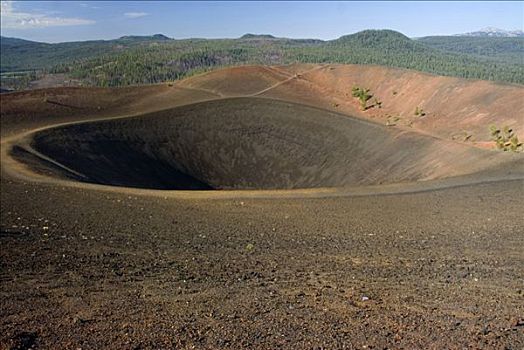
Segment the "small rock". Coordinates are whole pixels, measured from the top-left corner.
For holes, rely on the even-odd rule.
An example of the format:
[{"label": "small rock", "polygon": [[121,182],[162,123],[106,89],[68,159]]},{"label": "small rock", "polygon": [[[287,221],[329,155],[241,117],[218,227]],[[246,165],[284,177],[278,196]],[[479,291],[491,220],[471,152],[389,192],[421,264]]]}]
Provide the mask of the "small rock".
[{"label": "small rock", "polygon": [[512,320],[511,325],[513,327],[523,327],[524,325],[524,318],[516,318]]}]

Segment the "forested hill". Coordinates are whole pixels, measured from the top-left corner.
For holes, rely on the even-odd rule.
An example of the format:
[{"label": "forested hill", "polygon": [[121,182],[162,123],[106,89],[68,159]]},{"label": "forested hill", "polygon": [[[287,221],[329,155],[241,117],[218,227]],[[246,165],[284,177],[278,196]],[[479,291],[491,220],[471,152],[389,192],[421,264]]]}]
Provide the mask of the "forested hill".
[{"label": "forested hill", "polygon": [[[523,38],[485,38],[431,37],[413,40],[400,33],[389,30],[367,30],[351,35],[347,35],[335,40],[299,39],[277,38],[268,34],[261,35],[247,34],[237,39],[194,39],[174,40],[159,34],[148,36],[129,36],[107,41],[94,41],[47,44],[1,37],[1,72],[37,70],[39,75],[51,73],[63,73],[72,78],[81,80],[85,85],[108,86],[155,83],[178,79],[205,70],[226,66],[246,64],[286,64],[295,62],[314,63],[339,63],[374,64],[419,70],[435,74],[524,84],[524,68],[521,60],[523,53]],[[478,43],[471,39],[479,39]]]},{"label": "forested hill", "polygon": [[158,42],[164,42],[173,40],[161,34],[157,34],[150,36],[126,36],[113,40],[102,40],[58,43],[54,44],[43,43],[14,38],[0,37],[0,54],[1,61],[0,68],[0,72],[6,72],[30,70],[50,69],[59,64],[80,61],[106,54],[121,52],[136,46]]},{"label": "forested hill", "polygon": [[275,39],[277,38],[273,36],[268,34],[256,34],[246,33],[248,34],[244,34],[240,39]]},{"label": "forested hill", "polygon": [[524,65],[524,37],[482,37],[460,36],[432,36],[422,38],[417,41],[428,46],[441,50],[446,51],[465,54],[502,61],[505,62]]}]

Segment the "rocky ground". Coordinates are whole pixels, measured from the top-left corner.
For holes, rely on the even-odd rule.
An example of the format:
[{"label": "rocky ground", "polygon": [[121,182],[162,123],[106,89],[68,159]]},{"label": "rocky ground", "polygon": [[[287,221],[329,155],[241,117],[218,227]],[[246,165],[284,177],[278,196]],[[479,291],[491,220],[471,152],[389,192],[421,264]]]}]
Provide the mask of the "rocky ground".
[{"label": "rocky ground", "polygon": [[0,343],[3,348],[131,349],[160,348],[349,348],[435,348],[521,349],[524,345],[524,293],[524,218],[520,211],[524,185],[523,181],[509,181],[412,194],[320,199],[275,199],[189,200],[131,195],[40,184],[36,185],[3,179],[1,197],[1,280]]}]

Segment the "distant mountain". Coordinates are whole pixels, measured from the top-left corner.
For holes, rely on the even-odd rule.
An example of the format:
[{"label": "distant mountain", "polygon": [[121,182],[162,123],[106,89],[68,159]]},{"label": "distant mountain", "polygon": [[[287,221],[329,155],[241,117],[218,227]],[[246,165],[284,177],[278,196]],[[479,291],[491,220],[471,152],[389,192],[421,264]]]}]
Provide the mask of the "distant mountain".
[{"label": "distant mountain", "polygon": [[116,40],[135,41],[155,41],[174,40],[162,34],[153,34],[155,35],[147,36],[123,36]]},{"label": "distant mountain", "polygon": [[501,37],[481,36],[477,37],[459,36],[431,36],[417,39],[418,42],[442,51],[471,55],[501,62],[509,63],[522,66],[524,63],[524,37]]},{"label": "distant mountain", "polygon": [[461,34],[456,34],[455,36],[481,37],[524,37],[524,31],[520,30],[516,30],[510,31],[492,27],[488,27],[478,31]]},{"label": "distant mountain", "polygon": [[51,45],[51,44],[44,43],[26,40],[24,39],[15,38],[0,36],[0,44],[3,50],[4,49],[10,48],[25,47],[34,47],[38,46],[43,47]]},{"label": "distant mountain", "polygon": [[21,39],[0,36],[0,72],[32,70],[49,69],[57,65],[64,64],[76,60],[82,60],[123,51],[130,48],[138,46],[146,46],[152,43],[176,41],[162,34],[156,34],[149,36],[124,36],[120,38],[111,40],[100,40],[54,43],[55,44],[37,42]]},{"label": "distant mountain", "polygon": [[[246,34],[238,39],[191,39],[175,40],[160,34],[148,36],[125,36],[118,39],[48,44],[12,38],[1,38],[0,72],[20,72],[35,71],[27,74],[61,73],[82,81],[85,85],[106,86],[121,86],[172,81],[196,73],[219,67],[249,64],[263,64],[268,65],[289,64],[299,62],[308,63],[370,64],[411,69],[437,74],[477,79],[484,79],[524,84],[524,71],[522,62],[524,38],[451,36],[445,37],[430,37],[413,40],[398,32],[390,30],[366,30],[331,40],[277,38],[268,34]],[[3,83],[4,88],[11,86]]]},{"label": "distant mountain", "polygon": [[[21,70],[32,69],[33,64],[31,64],[31,53],[42,52],[47,52],[52,46],[52,44],[43,43],[21,39],[0,36],[0,72],[16,70]],[[14,52],[14,55],[10,54]]]},{"label": "distant mountain", "polygon": [[339,38],[334,40],[339,42],[348,41],[359,41],[364,44],[375,43],[379,41],[385,42],[391,40],[400,40],[411,41],[408,37],[401,33],[393,30],[383,29],[381,30],[371,29],[369,30],[365,30],[352,34],[344,35]]},{"label": "distant mountain", "polygon": [[341,46],[353,46],[365,48],[406,51],[423,51],[428,48],[423,46],[399,32],[391,30],[366,30],[353,34],[341,36],[340,38],[330,41],[330,45]]},{"label": "distant mountain", "polygon": [[240,39],[276,39],[276,37],[272,35],[268,34],[255,34],[247,33],[240,37]]}]

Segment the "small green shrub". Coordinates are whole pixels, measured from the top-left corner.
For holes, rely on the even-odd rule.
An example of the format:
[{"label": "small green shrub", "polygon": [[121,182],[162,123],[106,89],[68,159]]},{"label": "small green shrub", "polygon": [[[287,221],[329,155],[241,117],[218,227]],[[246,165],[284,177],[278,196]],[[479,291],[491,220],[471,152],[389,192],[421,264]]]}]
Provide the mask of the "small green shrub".
[{"label": "small green shrub", "polygon": [[414,113],[415,116],[419,116],[422,117],[426,115],[426,113],[424,112],[422,108],[420,108],[417,106]]},{"label": "small green shrub", "polygon": [[396,126],[398,121],[401,119],[401,118],[397,116],[392,116],[390,115],[387,117],[386,126]]},{"label": "small green shrub", "polygon": [[517,136],[509,126],[505,126],[502,130],[494,125],[490,125],[490,131],[492,139],[496,144],[497,148],[504,151],[521,152],[523,151],[523,144],[519,140]]},{"label": "small green shrub", "polygon": [[370,89],[366,89],[356,86],[355,85],[352,89],[352,96],[359,99],[361,106],[362,111],[367,109],[367,101],[373,97],[374,96],[370,93]]}]

